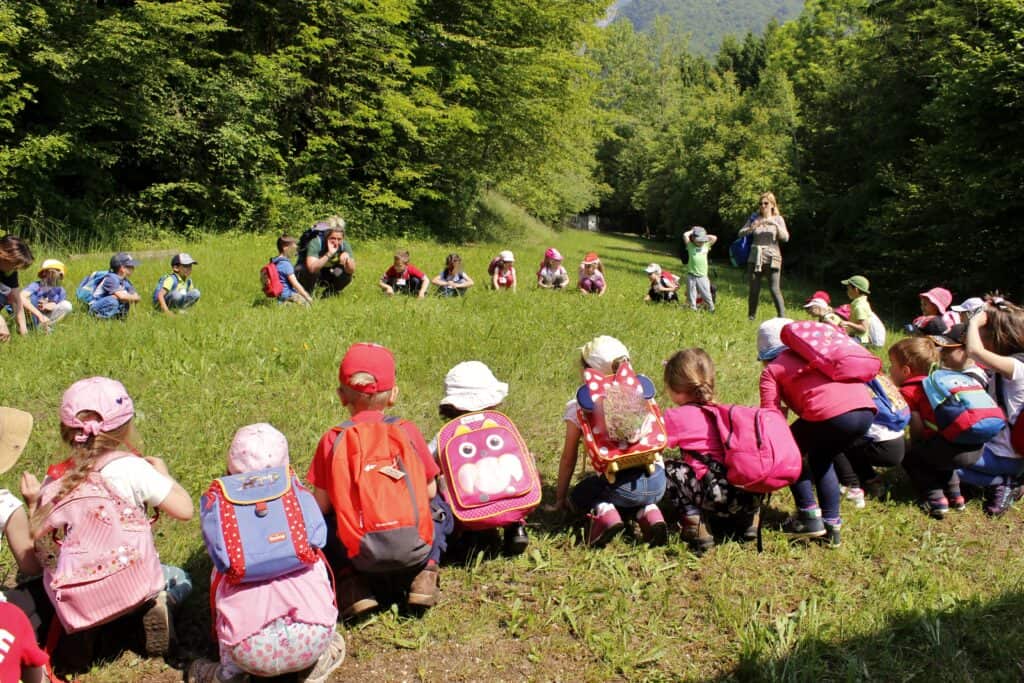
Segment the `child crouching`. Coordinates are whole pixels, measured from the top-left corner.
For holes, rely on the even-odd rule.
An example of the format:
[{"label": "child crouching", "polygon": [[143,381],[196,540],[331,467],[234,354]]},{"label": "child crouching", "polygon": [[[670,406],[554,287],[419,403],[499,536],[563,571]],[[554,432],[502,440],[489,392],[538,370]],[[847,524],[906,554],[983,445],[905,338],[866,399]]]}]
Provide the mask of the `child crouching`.
[{"label": "child crouching", "polygon": [[[219,643],[220,663],[198,659],[189,668],[189,680],[194,683],[247,682],[250,675],[266,677],[312,669],[304,679],[308,683],[322,683],[343,662],[345,655],[345,640],[335,629],[338,612],[333,600],[333,592],[324,561],[318,558],[312,563],[280,576],[260,581],[234,583],[214,568],[211,583],[214,611],[214,627]],[[227,468],[230,475],[250,474],[254,477],[274,472],[270,468],[284,468],[291,476],[287,439],[271,425],[262,423],[242,427],[235,435],[227,456]],[[205,510],[213,506],[214,496],[204,496],[204,533],[207,527]],[[313,533],[307,524],[302,536],[308,537]],[[322,527],[323,521],[318,511],[313,509]],[[249,485],[247,481],[240,483],[243,489]]]}]

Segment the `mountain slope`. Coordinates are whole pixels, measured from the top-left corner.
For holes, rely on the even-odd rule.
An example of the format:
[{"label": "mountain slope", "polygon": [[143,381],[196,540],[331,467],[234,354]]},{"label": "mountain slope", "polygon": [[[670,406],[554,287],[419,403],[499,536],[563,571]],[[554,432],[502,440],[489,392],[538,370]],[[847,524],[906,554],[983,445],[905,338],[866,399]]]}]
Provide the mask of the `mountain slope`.
[{"label": "mountain slope", "polygon": [[729,34],[745,35],[748,30],[760,34],[771,19],[783,22],[798,16],[803,6],[803,0],[617,0],[610,11],[616,21],[628,19],[637,30],[647,30],[658,16],[668,17],[673,25],[691,36],[690,48],[694,53],[709,54],[715,52],[721,43],[722,37]]}]

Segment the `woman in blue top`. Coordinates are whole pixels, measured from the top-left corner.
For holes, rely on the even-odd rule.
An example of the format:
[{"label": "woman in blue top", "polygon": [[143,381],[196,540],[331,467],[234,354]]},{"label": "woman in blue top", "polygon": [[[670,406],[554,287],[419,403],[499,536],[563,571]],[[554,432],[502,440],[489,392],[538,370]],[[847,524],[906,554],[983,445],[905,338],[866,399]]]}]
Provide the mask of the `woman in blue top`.
[{"label": "woman in blue top", "polygon": [[455,253],[451,253],[446,258],[445,266],[442,272],[431,281],[438,289],[438,295],[447,297],[464,295],[466,290],[474,284],[473,280],[461,269],[461,257]]}]

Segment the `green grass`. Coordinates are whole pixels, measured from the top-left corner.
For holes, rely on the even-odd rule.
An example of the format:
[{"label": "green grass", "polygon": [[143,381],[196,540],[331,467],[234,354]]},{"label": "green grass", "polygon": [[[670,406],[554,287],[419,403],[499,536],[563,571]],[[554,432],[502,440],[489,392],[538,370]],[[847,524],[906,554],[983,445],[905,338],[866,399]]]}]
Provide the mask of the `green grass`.
[{"label": "green grass", "polygon": [[[755,323],[747,322],[742,274],[717,262],[720,309],[714,316],[640,303],[647,286],[642,266],[653,259],[679,272],[672,246],[573,231],[554,234],[531,226],[514,244],[461,246],[354,241],[360,270],[344,295],[306,310],[263,305],[258,288],[257,269],[272,252],[273,237],[232,235],[204,238],[186,247],[200,262],[193,273],[204,298],[188,315],[165,319],[144,303],[126,324],[96,322],[77,312],[51,334],[17,338],[2,347],[4,402],[33,412],[38,425],[21,464],[0,479],[0,486],[15,488],[22,468],[41,474],[45,464],[62,457],[56,414],[62,392],[72,381],[95,373],[122,379],[135,399],[144,452],[165,458],[174,476],[197,497],[224,468],[224,453],[235,429],[254,421],[271,421],[288,436],[294,465],[303,474],[322,431],[346,418],[334,395],[338,362],[349,343],[367,340],[388,344],[398,356],[399,401],[394,412],[415,421],[429,438],[442,423],[436,411],[445,371],[460,360],[481,359],[512,387],[504,409],[516,421],[537,458],[550,503],[563,433],[560,415],[579,381],[575,349],[596,334],[614,334],[630,347],[637,368],[660,381],[661,361],[678,348],[697,345],[709,350],[717,365],[719,393],[724,401],[756,403],[759,367],[754,358]],[[818,546],[790,546],[777,531],[766,531],[764,553],[730,542],[697,559],[677,540],[652,551],[624,537],[599,552],[580,547],[562,520],[539,513],[531,520],[531,547],[515,560],[479,555],[442,570],[442,603],[418,619],[387,611],[347,631],[350,655],[337,680],[525,680],[590,681],[623,680],[1017,680],[1022,674],[1024,567],[1019,546],[1024,519],[1018,509],[991,521],[974,502],[965,513],[939,523],[925,518],[907,500],[906,485],[897,484],[895,501],[869,501],[866,510],[844,510],[844,545],[833,552]],[[165,561],[186,566],[198,584],[180,619],[182,645],[171,664],[208,652],[206,589],[209,567],[196,520],[188,523],[159,522],[157,542]],[[386,300],[374,285],[398,246],[409,246],[415,263],[433,275],[449,251],[458,250],[478,285],[463,300]],[[608,268],[609,292],[603,299],[533,289],[529,281],[546,246],[558,246],[572,268],[585,252],[596,248]],[[85,681],[175,680],[181,676],[162,661],[142,661],[131,653],[96,666]],[[502,247],[515,250],[521,289],[516,295],[485,290],[485,263]],[[134,278],[146,300],[171,251],[146,256]],[[67,258],[72,282],[104,264],[109,255],[40,254]],[[818,286],[788,282],[787,301],[797,302]],[[771,499],[780,516],[791,503],[787,492]],[[11,557],[3,553],[0,576],[13,581]],[[760,315],[772,315],[766,292]],[[140,251],[178,245],[133,245]]]}]

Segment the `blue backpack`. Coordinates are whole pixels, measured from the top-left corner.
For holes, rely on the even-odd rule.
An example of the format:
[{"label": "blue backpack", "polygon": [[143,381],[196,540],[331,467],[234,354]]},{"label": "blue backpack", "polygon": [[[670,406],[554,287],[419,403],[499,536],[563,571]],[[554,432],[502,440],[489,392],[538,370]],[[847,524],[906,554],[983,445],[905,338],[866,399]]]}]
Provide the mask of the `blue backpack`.
[{"label": "blue backpack", "polygon": [[935,414],[935,424],[926,424],[950,443],[971,446],[981,446],[990,440],[1006,426],[1005,414],[983,387],[973,377],[961,372],[944,369],[933,369],[922,382],[923,389]]},{"label": "blue backpack", "polygon": [[176,273],[171,273],[160,278],[152,294],[152,303],[157,306],[158,302],[158,295],[162,288],[164,283],[168,278],[172,278],[170,290],[172,291],[176,288],[180,281]]},{"label": "blue backpack", "polygon": [[880,374],[867,383],[877,410],[873,423],[897,432],[904,430],[911,420],[911,412],[908,405],[896,386],[888,376]]},{"label": "blue backpack", "polygon": [[214,480],[201,499],[200,521],[203,539],[215,568],[232,584],[257,582],[279,577],[313,564],[320,556],[320,550],[327,541],[327,526],[313,495],[303,487],[290,467],[277,467],[222,477]]},{"label": "blue backpack", "polygon": [[108,270],[95,271],[86,276],[80,283],[76,289],[76,296],[78,300],[87,305],[92,303],[95,297],[95,290],[103,279],[113,271]]},{"label": "blue backpack", "polygon": [[751,251],[752,236],[748,234],[737,238],[730,246],[729,250],[730,260],[735,267],[745,268]]}]

